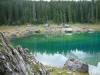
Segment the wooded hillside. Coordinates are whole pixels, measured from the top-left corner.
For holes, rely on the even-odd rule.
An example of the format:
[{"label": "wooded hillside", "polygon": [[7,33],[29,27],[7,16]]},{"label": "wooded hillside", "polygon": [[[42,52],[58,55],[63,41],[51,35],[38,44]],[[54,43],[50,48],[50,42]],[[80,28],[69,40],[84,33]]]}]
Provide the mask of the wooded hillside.
[{"label": "wooded hillside", "polygon": [[52,1],[54,0],[48,1],[41,1],[43,0],[37,1],[33,1],[17,0],[0,0],[0,25],[6,24],[10,25],[14,25],[18,24],[16,25],[25,24],[42,24],[50,22],[57,23],[98,23],[100,20],[100,0],[95,0],[89,1],[85,0],[75,1],[74,0],[70,1]]}]

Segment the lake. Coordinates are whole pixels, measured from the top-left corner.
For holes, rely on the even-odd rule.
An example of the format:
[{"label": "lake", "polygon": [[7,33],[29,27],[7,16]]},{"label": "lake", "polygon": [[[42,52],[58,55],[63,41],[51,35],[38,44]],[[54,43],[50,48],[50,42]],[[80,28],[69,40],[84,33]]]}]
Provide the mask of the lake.
[{"label": "lake", "polygon": [[11,42],[14,46],[19,45],[20,45],[24,48],[29,48],[32,53],[33,53],[35,57],[36,56],[37,59],[45,65],[49,65],[59,67],[63,67],[64,64],[69,57],[72,57],[80,59],[80,60],[92,65],[97,65],[98,62],[100,62],[100,33],[98,32],[94,32],[96,33],[81,33],[65,34],[47,34],[49,33],[33,34],[32,36],[21,38],[16,39],[11,41]]}]

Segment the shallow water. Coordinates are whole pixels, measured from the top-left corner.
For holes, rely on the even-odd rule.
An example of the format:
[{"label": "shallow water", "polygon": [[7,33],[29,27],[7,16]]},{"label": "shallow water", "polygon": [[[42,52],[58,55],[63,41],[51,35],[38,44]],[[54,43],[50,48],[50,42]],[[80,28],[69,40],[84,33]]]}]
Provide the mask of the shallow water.
[{"label": "shallow water", "polygon": [[94,33],[73,33],[72,35],[62,34],[35,34],[29,37],[16,39],[11,41],[14,46],[18,45],[22,45],[23,48],[29,48],[33,53],[39,61],[46,65],[48,65],[62,67],[68,58],[69,57],[71,56],[79,59],[87,63],[92,65],[96,65],[99,61],[100,63],[100,33],[98,32]]}]

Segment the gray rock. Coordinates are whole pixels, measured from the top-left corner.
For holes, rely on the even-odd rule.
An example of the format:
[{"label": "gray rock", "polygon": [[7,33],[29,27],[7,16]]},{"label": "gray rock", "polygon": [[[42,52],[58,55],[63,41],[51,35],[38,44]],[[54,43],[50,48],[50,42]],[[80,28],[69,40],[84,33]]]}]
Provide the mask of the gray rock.
[{"label": "gray rock", "polygon": [[31,27],[31,25],[27,25],[27,27]]},{"label": "gray rock", "polygon": [[49,24],[45,24],[44,28],[45,26],[46,28],[49,27]]},{"label": "gray rock", "polygon": [[2,46],[2,44],[0,42],[0,46]]},{"label": "gray rock", "polygon": [[88,28],[88,26],[83,26],[82,28],[83,30]]},{"label": "gray rock", "polygon": [[64,63],[64,68],[67,69],[74,71],[83,72],[88,72],[88,66],[85,62],[84,64],[83,62],[71,57],[66,61],[65,65]]},{"label": "gray rock", "polygon": [[56,28],[63,28],[63,25],[60,25]]},{"label": "gray rock", "polygon": [[16,34],[12,34],[10,37],[10,39],[14,39],[17,38]]},{"label": "gray rock", "polygon": [[93,29],[88,29],[88,32],[92,32],[91,33],[96,31]]},{"label": "gray rock", "polygon": [[71,28],[65,28],[65,32],[68,33],[72,33],[73,31],[73,29]]},{"label": "gray rock", "polygon": [[15,48],[13,47],[5,37],[3,33],[0,33],[1,35],[0,34],[0,39],[2,39],[0,42],[2,44],[0,48],[0,75],[49,75],[49,73],[46,69],[40,62],[36,60],[32,53],[30,53],[28,49],[24,49],[20,46],[19,46]]},{"label": "gray rock", "polygon": [[[32,35],[34,33],[31,31],[27,31],[27,33],[25,33],[24,32],[23,37],[27,37]],[[22,36],[22,35],[21,34],[21,36]]]},{"label": "gray rock", "polygon": [[81,32],[81,30],[82,29],[78,28],[77,32]]},{"label": "gray rock", "polygon": [[37,33],[40,33],[40,30],[36,30],[33,32]]},{"label": "gray rock", "polygon": [[49,69],[46,71],[51,72],[55,71],[55,69]]},{"label": "gray rock", "polygon": [[72,72],[65,72],[68,74],[72,75]]},{"label": "gray rock", "polygon": [[71,26],[67,24],[64,25],[65,28],[69,28]]},{"label": "gray rock", "polygon": [[59,75],[63,74],[61,73],[63,72],[58,72]]}]

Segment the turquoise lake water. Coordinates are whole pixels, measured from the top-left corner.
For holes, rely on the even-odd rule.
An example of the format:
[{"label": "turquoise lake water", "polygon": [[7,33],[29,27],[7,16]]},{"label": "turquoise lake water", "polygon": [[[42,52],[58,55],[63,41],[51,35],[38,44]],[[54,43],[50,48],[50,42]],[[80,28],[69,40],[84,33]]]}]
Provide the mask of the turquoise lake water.
[{"label": "turquoise lake water", "polygon": [[31,36],[23,38],[16,39],[11,41],[11,42],[14,46],[19,45],[20,45],[24,48],[29,48],[31,52],[35,55],[38,60],[44,64],[47,65],[62,67],[68,58],[71,57],[77,58],[87,63],[92,65],[96,65],[99,61],[100,63],[100,32],[95,32],[97,33],[81,33],[65,34],[35,34]]}]

